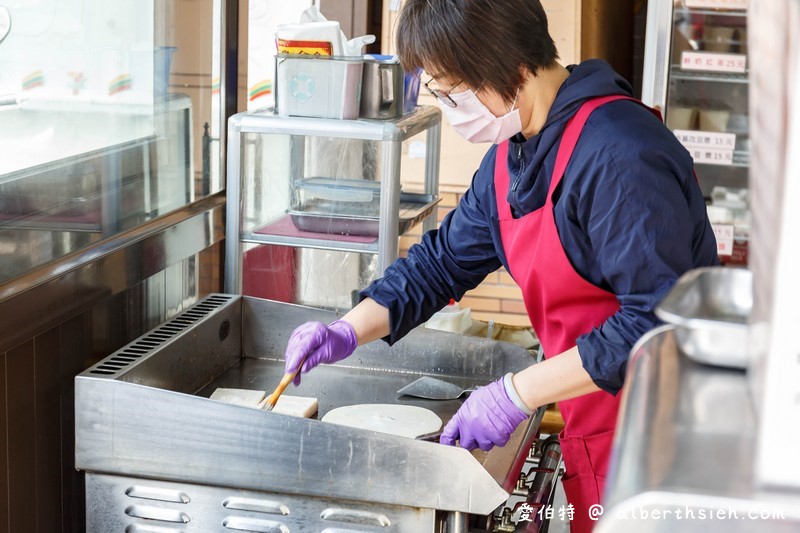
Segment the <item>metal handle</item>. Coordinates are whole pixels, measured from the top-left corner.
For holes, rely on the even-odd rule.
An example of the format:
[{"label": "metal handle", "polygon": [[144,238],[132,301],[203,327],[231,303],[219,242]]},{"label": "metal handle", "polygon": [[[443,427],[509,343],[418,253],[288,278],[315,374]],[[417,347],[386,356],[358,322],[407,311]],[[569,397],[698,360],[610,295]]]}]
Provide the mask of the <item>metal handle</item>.
[{"label": "metal handle", "polygon": [[439,442],[442,433],[442,429],[434,432],[423,434],[414,438],[417,440],[422,440],[428,442]]},{"label": "metal handle", "polygon": [[380,64],[379,68],[381,84],[381,95],[382,105],[390,104],[395,101],[394,88],[394,67],[390,64]]},{"label": "metal handle", "polygon": [[557,483],[558,468],[561,462],[561,448],[556,434],[548,437],[542,447],[540,459],[537,466],[530,469],[526,477],[530,482],[530,487],[525,501],[518,504],[519,506],[526,504],[534,510],[534,516],[532,521],[518,523],[515,530],[518,533],[532,533],[540,531],[542,524],[543,516],[537,511],[552,503]]}]

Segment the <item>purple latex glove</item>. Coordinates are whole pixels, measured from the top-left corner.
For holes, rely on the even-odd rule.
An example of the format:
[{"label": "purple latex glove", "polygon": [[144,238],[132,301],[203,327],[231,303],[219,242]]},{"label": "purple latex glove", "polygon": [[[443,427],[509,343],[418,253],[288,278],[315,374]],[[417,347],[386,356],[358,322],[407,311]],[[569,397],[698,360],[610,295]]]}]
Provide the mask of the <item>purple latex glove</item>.
[{"label": "purple latex glove", "polygon": [[308,322],[296,328],[290,337],[285,354],[285,373],[292,373],[302,364],[301,372],[294,378],[294,384],[299,385],[301,381],[301,373],[305,373],[321,363],[333,363],[350,356],[358,345],[354,329],[349,323],[342,321],[335,321],[327,326],[319,322]]},{"label": "purple latex glove", "polygon": [[528,415],[522,411],[511,401],[502,379],[478,389],[471,394],[445,427],[440,438],[440,443],[448,445],[455,445],[456,440],[460,440],[460,446],[469,450],[479,447],[486,452],[495,446],[504,446],[508,441],[511,435],[520,423],[527,419]]}]

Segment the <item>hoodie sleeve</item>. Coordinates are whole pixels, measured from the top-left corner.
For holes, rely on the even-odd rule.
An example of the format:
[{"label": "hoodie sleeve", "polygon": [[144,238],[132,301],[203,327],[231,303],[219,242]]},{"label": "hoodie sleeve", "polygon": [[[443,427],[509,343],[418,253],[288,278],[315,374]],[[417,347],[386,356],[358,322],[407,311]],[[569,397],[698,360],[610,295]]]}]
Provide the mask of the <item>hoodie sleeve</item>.
[{"label": "hoodie sleeve", "polygon": [[401,338],[447,304],[450,299],[460,300],[464,293],[476,287],[490,273],[498,269],[501,265],[492,237],[492,231],[482,204],[490,195],[476,192],[476,183],[486,183],[485,168],[494,166],[485,163],[495,159],[487,155],[471,186],[466,192],[456,208],[445,217],[438,230],[431,230],[424,235],[420,243],[411,246],[406,258],[401,258],[388,267],[383,277],[377,280],[361,292],[361,298],[370,297],[389,310],[391,333],[384,340],[392,344]]},{"label": "hoodie sleeve", "polygon": [[[590,194],[584,195],[577,212],[588,213],[582,221],[604,281],[617,296],[621,308],[605,322],[576,341],[584,367],[601,389],[616,394],[622,387],[629,354],[634,344],[647,331],[660,324],[653,311],[681,274],[695,267],[699,256],[705,264],[717,264],[713,233],[707,222],[702,194],[692,172],[691,161],[676,160],[674,151],[649,148],[637,150],[636,142],[626,143],[626,150],[608,150],[603,155],[603,163],[594,167]],[[702,250],[693,250],[693,243],[702,243]]]}]

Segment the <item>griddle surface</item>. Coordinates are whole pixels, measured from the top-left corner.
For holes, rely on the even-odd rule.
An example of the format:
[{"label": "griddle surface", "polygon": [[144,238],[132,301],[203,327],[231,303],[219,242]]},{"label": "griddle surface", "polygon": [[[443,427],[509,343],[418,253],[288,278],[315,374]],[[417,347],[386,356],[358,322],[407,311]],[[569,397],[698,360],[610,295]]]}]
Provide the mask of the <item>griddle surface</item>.
[{"label": "griddle surface", "polygon": [[[395,392],[426,373],[415,374],[382,370],[347,367],[345,360],[343,364],[317,367],[303,376],[300,387],[290,385],[283,393],[289,395],[315,397],[319,402],[318,419],[336,407],[367,403],[382,403],[420,406],[433,411],[446,423],[461,405],[464,400],[428,400],[399,395]],[[209,397],[218,388],[230,388],[264,390],[268,394],[274,390],[283,375],[285,364],[281,361],[245,357],[197,393],[198,396]],[[449,376],[435,376],[467,388],[486,383],[481,381]]]}]

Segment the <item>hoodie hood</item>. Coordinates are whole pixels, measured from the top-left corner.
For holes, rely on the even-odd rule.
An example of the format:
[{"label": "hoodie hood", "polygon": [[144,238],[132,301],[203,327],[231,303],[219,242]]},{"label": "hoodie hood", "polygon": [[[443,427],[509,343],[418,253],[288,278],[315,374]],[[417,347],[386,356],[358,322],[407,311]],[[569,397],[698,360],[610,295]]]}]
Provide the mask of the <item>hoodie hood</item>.
[{"label": "hoodie hood", "polygon": [[511,175],[511,183],[508,200],[514,213],[527,213],[541,206],[549,185],[549,176],[552,171],[556,150],[567,122],[578,109],[582,103],[591,98],[613,95],[632,96],[632,88],[628,82],[613,70],[607,62],[597,59],[592,59],[566,68],[571,72],[559,89],[549,111],[545,124],[538,134],[521,142],[511,141],[509,148],[509,171]]},{"label": "hoodie hood", "polygon": [[554,123],[565,121],[575,113],[580,104],[591,98],[613,95],[632,96],[632,88],[628,82],[613,70],[605,60],[593,59],[582,62],[578,65],[571,65],[567,67],[570,74],[559,89],[550,110],[543,129]]}]

